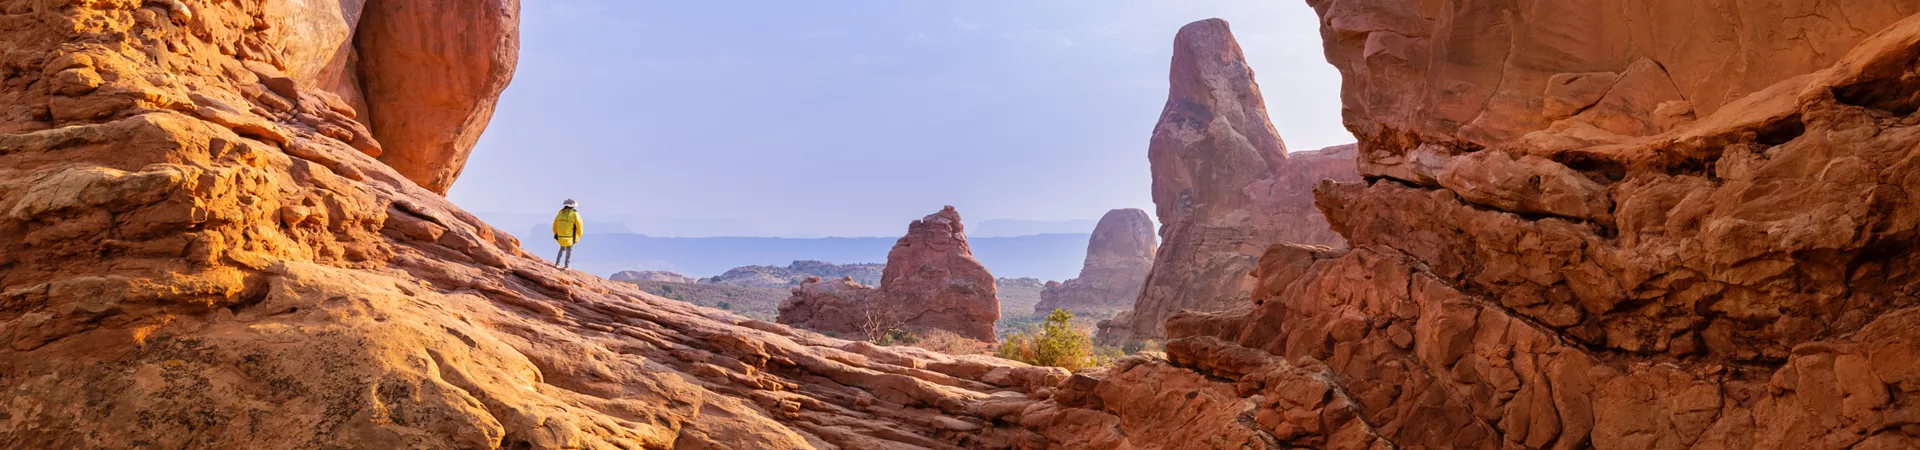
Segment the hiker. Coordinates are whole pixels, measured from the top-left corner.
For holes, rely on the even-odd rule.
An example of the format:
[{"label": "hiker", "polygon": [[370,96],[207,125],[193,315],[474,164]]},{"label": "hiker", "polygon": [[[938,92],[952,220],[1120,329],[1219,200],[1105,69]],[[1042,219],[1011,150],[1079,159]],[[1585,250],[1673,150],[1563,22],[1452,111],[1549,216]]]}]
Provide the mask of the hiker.
[{"label": "hiker", "polygon": [[583,234],[583,226],[581,218],[576,210],[577,202],[572,199],[567,199],[555,218],[553,224],[554,239],[559,243],[560,249],[554,261],[556,266],[564,269],[569,268],[573,247]]}]

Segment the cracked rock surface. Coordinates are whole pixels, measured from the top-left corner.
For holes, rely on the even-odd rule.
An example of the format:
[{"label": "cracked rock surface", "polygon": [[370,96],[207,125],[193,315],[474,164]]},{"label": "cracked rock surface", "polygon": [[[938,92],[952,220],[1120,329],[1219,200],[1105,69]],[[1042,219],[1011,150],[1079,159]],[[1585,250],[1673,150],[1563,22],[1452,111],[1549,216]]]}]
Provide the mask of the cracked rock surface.
[{"label": "cracked rock surface", "polygon": [[[1214,312],[1165,310],[1166,350],[1083,373],[841,340],[644,294],[631,286],[555,269],[376,156],[396,151],[349,96],[309,82],[327,53],[274,44],[282,1],[53,2],[0,0],[0,248],[0,448],[1054,448],[1899,449],[1920,446],[1920,305],[1915,301],[1920,145],[1920,18],[1912,2],[1522,2],[1316,0],[1329,58],[1345,75],[1346,125],[1360,137],[1355,164],[1364,180],[1304,183],[1340,242],[1282,242],[1241,250],[1237,278],[1168,265],[1245,294]],[[956,213],[949,224],[923,219],[931,247],[950,249],[961,231]],[[1224,126],[1178,128],[1191,137],[1262,128],[1265,115]],[[1280,166],[1296,158],[1233,152],[1255,158],[1189,161]],[[1205,110],[1254,117],[1245,101]],[[1242,74],[1227,60],[1207,76]]]}]

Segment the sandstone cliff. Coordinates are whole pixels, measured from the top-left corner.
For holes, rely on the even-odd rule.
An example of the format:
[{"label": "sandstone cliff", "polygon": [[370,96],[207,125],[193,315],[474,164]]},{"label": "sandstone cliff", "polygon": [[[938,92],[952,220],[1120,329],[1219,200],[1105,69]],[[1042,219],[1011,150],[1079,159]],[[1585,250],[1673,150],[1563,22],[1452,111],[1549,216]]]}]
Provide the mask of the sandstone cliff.
[{"label": "sandstone cliff", "polygon": [[[1501,4],[1335,0],[1310,2],[1320,12],[1330,60],[1346,75],[1346,123],[1361,139],[1360,169],[1374,181],[1321,184],[1317,203],[1353,250],[1281,244],[1267,250],[1251,300],[1242,311],[1179,314],[1168,322],[1167,354],[1174,366],[1234,381],[1235,397],[1253,406],[1250,427],[1291,445],[1355,448],[1497,448],[1774,449],[1911,448],[1920,442],[1912,355],[1919,350],[1914,246],[1920,210],[1905,193],[1914,190],[1920,82],[1911,75],[1920,44],[1920,5],[1912,2],[1780,3],[1665,2]],[[1319,372],[1303,395],[1273,391],[1272,372]],[[1096,390],[1154,386],[1111,375]]]},{"label": "sandstone cliff", "polygon": [[[1920,106],[1920,20],[1912,3],[1626,2],[1622,13],[1454,1],[1316,0],[1331,58],[1349,77],[1347,123],[1361,138],[1360,162],[1374,180],[1319,185],[1316,204],[1353,248],[1284,244],[1265,247],[1238,311],[1181,314],[1168,321],[1167,357],[1138,356],[1079,375],[993,360],[850,342],[645,295],[621,284],[551,269],[501,234],[370,156],[380,150],[338,95],[288,82],[289,49],[269,45],[276,2],[0,3],[0,315],[0,446],[20,448],[1303,448],[1895,449],[1920,443],[1916,252]],[[1440,116],[1419,106],[1485,85],[1458,75],[1516,70],[1629,73],[1635,64],[1704,42],[1724,46],[1659,62],[1671,74],[1690,63],[1740,61],[1715,76],[1759,85],[1652,134],[1591,140],[1551,126],[1502,137],[1403,120]],[[1554,32],[1518,37],[1488,53],[1475,35],[1607,24],[1650,32],[1557,41]],[[1486,112],[1545,105],[1552,89],[1507,91]],[[1636,55],[1617,67],[1593,62],[1588,49]],[[1531,50],[1566,61],[1509,63]]]},{"label": "sandstone cliff", "polygon": [[1153,223],[1144,211],[1136,209],[1118,209],[1107,212],[1097,224],[1089,240],[1087,255],[1079,276],[1061,283],[1049,283],[1041,295],[1041,300],[1033,309],[1034,314],[1043,315],[1056,309],[1065,309],[1082,315],[1092,313],[1103,315],[1131,307],[1152,267],[1154,252],[1157,245]]},{"label": "sandstone cliff", "polygon": [[1351,146],[1290,154],[1269,121],[1261,92],[1226,22],[1216,19],[1189,24],[1176,35],[1168,100],[1149,144],[1154,199],[1163,238],[1150,274],[1131,311],[1102,324],[1101,340],[1111,342],[1162,338],[1164,320],[1181,309],[1221,311],[1245,302],[1253,280],[1249,275],[1266,246],[1283,242],[1342,246],[1345,242],[1328,227],[1325,217],[1313,205],[1312,186],[1321,179],[1359,180],[1352,163],[1354,152]]},{"label": "sandstone cliff", "polygon": [[[0,399],[0,447],[19,448],[926,448],[1042,446],[1047,438],[979,411],[1034,402],[1026,395],[1067,379],[1065,373],[977,357],[949,357],[911,349],[874,348],[642,294],[631,286],[558,270],[519,250],[516,242],[372,157],[382,149],[348,100],[285,71],[325,64],[289,51],[274,17],[299,3],[180,1],[59,3],[0,0],[0,170]],[[443,27],[420,32],[466,33]]]}]

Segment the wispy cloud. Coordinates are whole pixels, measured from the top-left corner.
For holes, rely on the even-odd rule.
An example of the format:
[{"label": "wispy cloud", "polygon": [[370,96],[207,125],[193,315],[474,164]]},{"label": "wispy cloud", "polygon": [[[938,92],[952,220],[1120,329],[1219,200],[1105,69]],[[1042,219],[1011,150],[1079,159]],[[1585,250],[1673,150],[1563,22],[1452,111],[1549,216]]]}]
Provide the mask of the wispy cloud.
[{"label": "wispy cloud", "polygon": [[980,32],[985,28],[980,24],[968,21],[962,18],[954,17],[951,22],[959,29],[970,32]]}]

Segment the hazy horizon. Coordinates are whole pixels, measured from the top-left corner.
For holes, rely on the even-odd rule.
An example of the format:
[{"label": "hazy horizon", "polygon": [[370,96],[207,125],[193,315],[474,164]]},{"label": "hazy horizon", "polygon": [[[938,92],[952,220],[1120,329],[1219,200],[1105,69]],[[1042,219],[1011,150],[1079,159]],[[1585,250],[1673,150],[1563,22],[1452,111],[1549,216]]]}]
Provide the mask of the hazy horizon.
[{"label": "hazy horizon", "polygon": [[952,4],[848,0],[831,4],[770,3],[744,8],[709,2],[563,0],[523,4],[520,67],[450,198],[470,211],[549,218],[562,199],[578,199],[589,221],[612,222],[652,236],[884,237],[902,234],[908,222],[954,204],[975,236],[997,235],[988,221],[1061,222],[1091,230],[1091,222],[1116,207],[1153,210],[1145,149],[1165,99],[1173,36],[1187,22],[1219,17],[1230,22],[1262,86],[1275,127],[1295,152],[1353,142],[1340,123],[1337,72],[1323,60],[1316,16],[1303,2],[1256,0],[1149,1],[1145,0],[989,0]]}]

